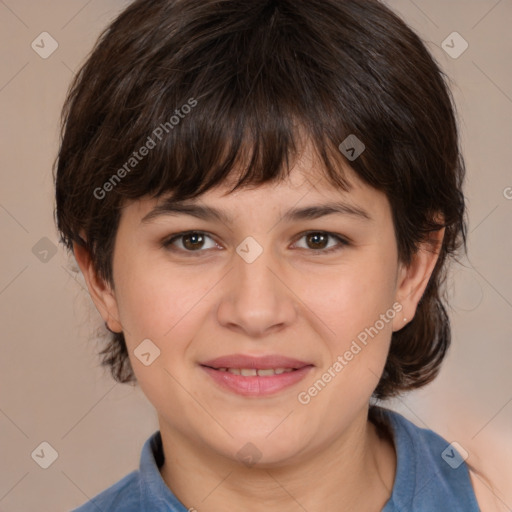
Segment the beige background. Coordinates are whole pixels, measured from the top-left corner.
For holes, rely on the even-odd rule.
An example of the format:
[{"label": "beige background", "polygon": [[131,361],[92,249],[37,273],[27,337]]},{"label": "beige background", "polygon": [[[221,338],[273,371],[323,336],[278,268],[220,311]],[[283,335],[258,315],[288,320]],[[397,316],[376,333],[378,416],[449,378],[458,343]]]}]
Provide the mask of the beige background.
[{"label": "beige background", "polygon": [[[1,123],[0,252],[0,315],[2,356],[0,360],[0,512],[69,511],[137,468],[143,443],[158,427],[154,410],[139,389],[117,384],[98,365],[95,331],[102,321],[61,246],[42,261],[41,247],[57,246],[57,233],[52,219],[53,195],[51,169],[58,145],[58,120],[68,84],[102,29],[127,3],[119,0],[63,1],[0,0],[1,57],[0,86]],[[511,0],[391,0],[386,2],[400,13],[419,32],[451,79],[459,109],[468,176],[466,191],[469,209],[469,261],[454,269],[451,285],[454,308],[451,312],[454,330],[453,346],[438,380],[423,390],[389,404],[420,426],[426,426],[464,447],[472,463],[482,468],[492,481],[502,510],[512,510],[512,272],[511,268],[512,236],[512,143]],[[469,48],[458,59],[449,58],[440,43],[455,30],[469,42]],[[30,46],[42,31],[50,33],[60,46],[48,59],[42,59]],[[58,459],[47,469],[40,468],[30,455],[45,440],[58,452]]]}]

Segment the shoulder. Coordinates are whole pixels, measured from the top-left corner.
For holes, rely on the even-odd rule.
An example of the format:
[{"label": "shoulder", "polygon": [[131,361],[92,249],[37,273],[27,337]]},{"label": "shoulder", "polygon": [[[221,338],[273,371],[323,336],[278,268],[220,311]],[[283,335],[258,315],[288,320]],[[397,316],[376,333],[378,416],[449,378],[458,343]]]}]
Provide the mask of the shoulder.
[{"label": "shoulder", "polygon": [[389,512],[397,510],[419,511],[439,509],[455,512],[480,512],[466,463],[463,449],[455,443],[450,443],[434,431],[419,427],[398,413],[379,407],[376,416],[389,430],[394,443],[397,456],[397,470],[391,498],[384,511]]},{"label": "shoulder", "polygon": [[140,478],[139,471],[136,470],[126,476],[110,487],[106,489],[90,500],[81,506],[71,512],[87,512],[110,511],[108,512],[122,511],[126,512],[137,511],[140,509]]},{"label": "shoulder", "polygon": [[[498,498],[498,494],[492,483],[480,470],[465,462],[465,458],[459,451],[457,445],[450,443],[436,433],[430,430],[420,428],[402,417],[399,421],[403,422],[405,427],[413,436],[416,435],[418,440],[422,440],[421,443],[427,442],[427,451],[422,450],[422,453],[427,453],[429,461],[434,461],[433,466],[437,466],[440,457],[446,464],[441,464],[441,468],[448,470],[441,472],[447,485],[456,488],[461,488],[465,489],[468,495],[471,495],[470,502],[474,500],[474,504],[480,512],[501,512],[504,510],[500,505]],[[458,473],[452,470],[460,467],[464,468],[464,473]],[[437,477],[441,474],[436,473]]]},{"label": "shoulder", "polygon": [[187,511],[164,482],[160,474],[159,469],[164,459],[160,430],[156,431],[145,442],[141,452],[139,469],[133,471],[113,485],[96,496],[80,507],[71,512],[138,512],[142,510],[155,511],[160,510]]}]

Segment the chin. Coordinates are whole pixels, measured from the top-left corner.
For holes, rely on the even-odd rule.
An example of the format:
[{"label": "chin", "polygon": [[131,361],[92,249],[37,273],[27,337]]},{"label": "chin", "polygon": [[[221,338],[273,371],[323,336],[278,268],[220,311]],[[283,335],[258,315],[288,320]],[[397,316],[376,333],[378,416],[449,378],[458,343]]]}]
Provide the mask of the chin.
[{"label": "chin", "polygon": [[289,465],[302,454],[307,449],[310,444],[305,433],[299,434],[295,428],[293,433],[285,430],[280,431],[274,427],[275,431],[267,428],[257,429],[247,429],[239,432],[229,431],[235,437],[229,440],[229,446],[218,447],[224,456],[241,463],[248,467],[267,468],[285,466]]}]

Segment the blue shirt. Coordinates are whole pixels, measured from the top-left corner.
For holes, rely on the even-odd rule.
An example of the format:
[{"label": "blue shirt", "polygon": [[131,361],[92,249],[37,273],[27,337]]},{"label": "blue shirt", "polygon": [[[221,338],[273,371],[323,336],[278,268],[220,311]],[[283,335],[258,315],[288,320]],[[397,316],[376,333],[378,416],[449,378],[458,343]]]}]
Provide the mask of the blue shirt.
[{"label": "blue shirt", "polygon": [[[383,421],[387,423],[393,438],[397,455],[397,469],[392,495],[381,512],[431,512],[445,511],[456,512],[480,512],[470,480],[467,466],[458,451],[439,435],[430,430],[418,427],[396,412],[375,406],[374,410],[379,412]],[[177,499],[161,477],[159,470],[164,460],[160,431],[156,431],[145,443],[142,450],[139,469],[132,472],[116,483],[72,512],[188,512],[187,508]]]}]

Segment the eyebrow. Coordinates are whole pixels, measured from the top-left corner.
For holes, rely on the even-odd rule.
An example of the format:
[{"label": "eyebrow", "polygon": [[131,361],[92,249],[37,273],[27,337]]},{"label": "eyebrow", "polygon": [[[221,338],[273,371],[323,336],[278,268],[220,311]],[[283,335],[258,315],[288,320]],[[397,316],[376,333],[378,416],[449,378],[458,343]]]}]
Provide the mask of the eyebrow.
[{"label": "eyebrow", "polygon": [[[151,211],[142,218],[141,224],[146,224],[158,217],[163,216],[170,216],[187,215],[195,217],[202,220],[215,220],[227,224],[232,224],[233,221],[230,215],[223,211],[210,206],[190,203],[183,201],[175,201],[171,199],[167,199],[153,208]],[[362,208],[342,202],[330,202],[328,203],[308,206],[300,208],[292,208],[285,213],[282,218],[283,221],[313,220],[324,216],[336,214],[349,216],[367,221],[373,221],[372,217]]]}]

